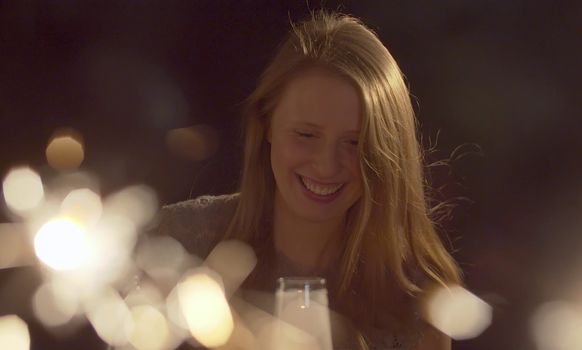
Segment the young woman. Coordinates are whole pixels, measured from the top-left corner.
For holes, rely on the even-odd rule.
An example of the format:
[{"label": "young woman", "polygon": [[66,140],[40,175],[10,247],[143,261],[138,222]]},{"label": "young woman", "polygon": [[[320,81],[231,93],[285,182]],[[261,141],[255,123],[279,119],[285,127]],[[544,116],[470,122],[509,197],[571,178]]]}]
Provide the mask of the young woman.
[{"label": "young woman", "polygon": [[350,319],[357,331],[360,345],[376,349],[449,349],[451,340],[422,321],[417,302],[430,286],[460,283],[459,268],[443,246],[435,230],[426,199],[422,152],[417,139],[415,119],[408,90],[396,62],[375,34],[354,17],[335,14],[317,13],[306,21],[293,25],[288,37],[261,77],[257,87],[248,100],[245,116],[244,164],[239,194],[215,197],[208,196],[166,208],[175,223],[168,230],[185,232],[194,225],[211,227],[184,240],[186,247],[203,255],[221,238],[236,238],[249,243],[257,252],[258,264],[242,288],[274,290],[277,276],[315,275],[327,278],[330,295],[330,308]]}]

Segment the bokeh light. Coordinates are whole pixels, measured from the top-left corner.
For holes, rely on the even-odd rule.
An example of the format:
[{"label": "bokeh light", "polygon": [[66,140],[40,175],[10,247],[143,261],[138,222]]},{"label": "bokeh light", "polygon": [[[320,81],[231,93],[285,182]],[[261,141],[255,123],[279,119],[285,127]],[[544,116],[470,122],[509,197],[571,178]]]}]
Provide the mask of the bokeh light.
[{"label": "bokeh light", "polygon": [[75,220],[75,222],[81,223],[85,226],[90,226],[95,224],[100,219],[102,212],[102,204],[99,195],[87,188],[77,189],[70,192],[64,199],[61,205],[61,212],[63,216],[69,217]]},{"label": "bokeh light", "polygon": [[27,324],[16,315],[9,315],[0,317],[0,349],[21,350],[30,350],[30,336]]},{"label": "bokeh light", "polygon": [[155,280],[158,285],[170,288],[174,286],[178,281],[180,277],[180,272],[185,264],[187,264],[190,258],[181,244],[176,240],[169,236],[160,236],[158,237],[153,237],[139,245],[136,250],[136,262],[138,266],[148,274],[151,278]]},{"label": "bokeh light", "polygon": [[84,160],[84,148],[82,136],[76,131],[69,128],[57,130],[50,139],[45,152],[47,161],[52,168],[59,170],[70,170],[78,168]]},{"label": "bokeh light", "polygon": [[148,305],[139,305],[131,308],[131,313],[135,327],[130,339],[130,343],[138,350],[160,350],[166,348],[170,339],[170,333],[166,319],[162,313],[152,306]]},{"label": "bokeh light", "polygon": [[428,298],[426,313],[428,317],[428,321],[436,328],[456,340],[470,339],[478,336],[491,324],[492,318],[492,308],[482,300],[462,287],[457,285],[446,288],[440,288],[430,294]]},{"label": "bokeh light", "polygon": [[116,216],[122,216],[133,222],[136,227],[140,227],[148,223],[156,213],[158,209],[157,196],[154,190],[144,185],[134,185],[123,189],[107,197],[104,204],[104,214],[108,214]]},{"label": "bokeh light", "polygon": [[114,346],[122,346],[128,343],[131,336],[135,329],[135,324],[131,313],[128,307],[117,291],[110,288],[106,288],[98,295],[86,302],[86,315],[99,337],[108,344]]},{"label": "bokeh light", "polygon": [[225,294],[228,298],[235,292],[252,271],[256,265],[257,259],[253,250],[249,245],[236,240],[223,241],[216,245],[205,261],[206,265],[221,275],[225,290]]},{"label": "bokeh light", "polygon": [[553,301],[541,305],[535,312],[531,320],[530,325],[531,332],[536,345],[539,350],[577,350],[581,348],[582,344],[582,311],[580,307],[563,301]]},{"label": "bokeh light", "polygon": [[43,225],[37,233],[34,239],[34,247],[36,254],[41,261],[50,267],[56,270],[70,270],[82,267],[88,256],[88,246],[84,229],[73,221],[65,218],[57,218],[50,221]]},{"label": "bokeh light", "polygon": [[12,169],[4,179],[3,184],[3,190],[4,198],[9,208],[17,213],[31,210],[37,207],[41,202],[44,196],[44,191],[42,182],[40,176],[34,171],[27,167],[17,167],[19,168]]},{"label": "bokeh light", "polygon": [[211,127],[207,125],[197,125],[192,127],[172,129],[166,133],[166,143],[170,151],[176,156],[190,160],[197,161],[204,160],[214,155],[218,149],[219,145],[219,140],[218,133]]},{"label": "bokeh light", "polygon": [[64,284],[55,283],[51,282],[47,282],[38,288],[33,297],[32,304],[34,313],[38,320],[42,322],[45,326],[52,327],[60,326],[67,323],[77,314],[80,305],[79,294],[72,288]]},{"label": "bokeh light", "polygon": [[160,290],[153,283],[146,281],[142,281],[134,288],[129,292],[125,298],[125,302],[129,307],[143,305],[151,305],[157,307],[164,307],[164,297]]},{"label": "bokeh light", "polygon": [[188,275],[178,286],[178,295],[180,306],[192,336],[203,345],[210,348],[221,346],[227,342],[233,330],[233,318],[222,288],[217,280],[219,277],[211,271],[207,269],[199,269]]}]

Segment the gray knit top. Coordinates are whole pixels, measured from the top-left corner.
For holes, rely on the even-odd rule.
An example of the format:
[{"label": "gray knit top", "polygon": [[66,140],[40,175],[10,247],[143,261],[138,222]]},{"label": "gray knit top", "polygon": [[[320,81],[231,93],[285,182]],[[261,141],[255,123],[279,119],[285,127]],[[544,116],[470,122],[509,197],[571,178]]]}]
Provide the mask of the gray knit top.
[{"label": "gray knit top", "polygon": [[[229,195],[211,196],[207,195],[177,203],[163,206],[160,212],[159,223],[155,234],[168,235],[179,241],[188,252],[202,259],[206,258],[213,248],[223,237],[238,202],[238,194],[227,194]],[[367,327],[363,335],[370,349],[403,350],[409,349],[420,340],[423,334],[416,332],[414,336],[399,336],[384,330]],[[261,285],[264,289],[268,289],[275,285],[276,276],[292,275],[293,267],[288,261],[268,262],[268,271],[261,270],[261,259],[259,255],[259,263],[248,280],[253,279],[262,281],[260,282],[253,281],[249,283],[251,288]],[[330,308],[334,307],[330,299]]]}]

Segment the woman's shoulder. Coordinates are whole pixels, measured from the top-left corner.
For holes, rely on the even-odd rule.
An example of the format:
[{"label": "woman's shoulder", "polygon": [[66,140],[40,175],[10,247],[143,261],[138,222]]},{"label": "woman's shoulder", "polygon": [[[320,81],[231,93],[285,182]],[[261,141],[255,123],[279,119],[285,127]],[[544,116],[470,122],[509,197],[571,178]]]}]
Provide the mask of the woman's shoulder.
[{"label": "woman's shoulder", "polygon": [[168,235],[179,241],[184,247],[189,252],[203,258],[207,255],[212,247],[222,239],[238,203],[238,193],[214,196],[206,195],[188,200],[162,206],[160,211],[158,224],[154,232],[157,235]]},{"label": "woman's shoulder", "polygon": [[203,212],[207,214],[216,212],[217,213],[228,209],[235,206],[238,200],[239,194],[234,192],[233,194],[215,195],[204,195],[196,198],[162,206],[162,210],[177,215],[186,215],[202,213]]}]

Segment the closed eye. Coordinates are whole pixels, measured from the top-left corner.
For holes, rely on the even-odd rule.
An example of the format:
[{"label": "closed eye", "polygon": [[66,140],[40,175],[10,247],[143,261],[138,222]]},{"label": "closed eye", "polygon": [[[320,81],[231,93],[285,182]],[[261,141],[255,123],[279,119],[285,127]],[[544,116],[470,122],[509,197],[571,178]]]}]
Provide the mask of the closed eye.
[{"label": "closed eye", "polygon": [[303,138],[311,138],[315,137],[315,135],[311,133],[307,132],[304,132],[296,131],[297,135]]}]

